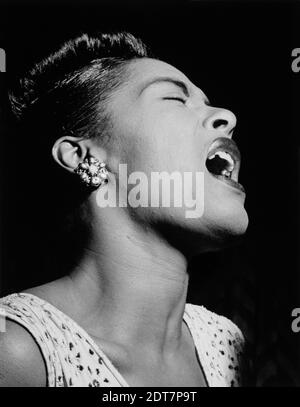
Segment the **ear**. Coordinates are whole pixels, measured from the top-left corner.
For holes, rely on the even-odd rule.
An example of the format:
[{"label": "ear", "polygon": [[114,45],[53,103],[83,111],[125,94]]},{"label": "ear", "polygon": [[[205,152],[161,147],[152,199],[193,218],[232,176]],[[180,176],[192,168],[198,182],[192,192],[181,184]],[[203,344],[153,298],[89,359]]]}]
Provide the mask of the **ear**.
[{"label": "ear", "polygon": [[77,137],[68,136],[64,136],[58,139],[57,139],[53,146],[52,151],[52,155],[55,161],[64,168],[69,171],[73,172],[80,162],[84,160],[87,155],[88,150],[88,146],[87,139],[81,139]]}]

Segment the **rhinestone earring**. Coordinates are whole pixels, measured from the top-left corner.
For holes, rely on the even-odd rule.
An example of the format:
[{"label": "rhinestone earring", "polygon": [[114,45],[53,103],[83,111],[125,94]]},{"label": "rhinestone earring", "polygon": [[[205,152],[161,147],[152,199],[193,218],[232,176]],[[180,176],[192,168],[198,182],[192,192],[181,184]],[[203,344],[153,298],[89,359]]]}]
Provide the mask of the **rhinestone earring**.
[{"label": "rhinestone earring", "polygon": [[105,162],[101,162],[97,159],[93,157],[85,158],[83,162],[79,163],[77,167],[74,172],[78,174],[80,178],[85,185],[97,188],[103,184],[108,182],[108,172],[105,166]]}]

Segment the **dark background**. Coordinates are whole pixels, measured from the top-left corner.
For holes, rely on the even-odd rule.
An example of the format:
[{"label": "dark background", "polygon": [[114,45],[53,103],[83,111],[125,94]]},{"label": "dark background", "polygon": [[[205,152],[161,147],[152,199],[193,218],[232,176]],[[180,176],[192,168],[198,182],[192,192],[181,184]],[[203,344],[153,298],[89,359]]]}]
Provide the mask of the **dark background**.
[{"label": "dark background", "polygon": [[[241,181],[247,190],[246,207],[251,221],[247,234],[237,247],[196,258],[191,265],[191,282],[188,300],[225,315],[234,320],[243,331],[249,344],[248,357],[250,367],[249,384],[257,386],[300,386],[300,333],[292,333],[292,309],[300,307],[299,249],[299,169],[298,113],[300,73],[291,72],[291,49],[300,47],[299,24],[300,8],[298,2],[194,1],[91,1],[63,2],[45,1],[41,4],[27,1],[0,2],[0,46],[7,51],[7,73],[0,73],[1,103],[1,253],[0,294],[2,295],[53,279],[55,272],[43,259],[46,252],[50,250],[48,241],[34,231],[34,218],[26,216],[24,201],[39,200],[45,216],[52,210],[41,198],[46,185],[36,179],[35,174],[26,172],[26,161],[35,159],[31,144],[23,141],[31,135],[16,133],[7,120],[5,93],[11,77],[24,71],[34,62],[45,56],[61,43],[81,31],[123,29],[139,36],[150,45],[157,55],[181,70],[206,93],[213,105],[231,109],[238,118],[235,139],[242,153]],[[26,184],[34,187],[36,194],[23,195]]]}]

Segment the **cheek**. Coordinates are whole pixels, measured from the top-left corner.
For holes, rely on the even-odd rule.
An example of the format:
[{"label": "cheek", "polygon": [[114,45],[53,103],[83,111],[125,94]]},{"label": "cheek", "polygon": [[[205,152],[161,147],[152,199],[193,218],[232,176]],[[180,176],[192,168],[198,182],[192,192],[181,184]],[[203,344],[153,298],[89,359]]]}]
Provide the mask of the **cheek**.
[{"label": "cheek", "polygon": [[133,110],[127,109],[126,114],[120,113],[116,119],[117,126],[115,131],[118,141],[120,162],[128,164],[128,172],[138,171],[142,171],[148,174],[152,171],[166,171],[170,173],[176,171],[185,172],[205,171],[205,154],[207,141],[203,132],[199,127],[198,117],[184,109],[177,108],[170,111],[162,110],[163,106],[159,105],[157,108],[141,106],[143,108]]},{"label": "cheek", "polygon": [[166,171],[170,172],[177,171],[199,171],[204,170],[205,164],[205,139],[203,135],[199,133],[196,118],[180,112],[176,113],[160,113],[141,124],[140,131],[144,138],[147,149],[142,150],[141,155],[146,155],[146,162],[152,160],[152,166],[157,171]]}]

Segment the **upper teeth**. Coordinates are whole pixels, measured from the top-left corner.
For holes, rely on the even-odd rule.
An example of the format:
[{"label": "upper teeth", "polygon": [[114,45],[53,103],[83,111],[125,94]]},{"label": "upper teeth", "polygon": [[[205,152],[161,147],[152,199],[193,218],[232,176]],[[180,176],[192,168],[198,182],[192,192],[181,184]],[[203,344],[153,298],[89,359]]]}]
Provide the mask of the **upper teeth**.
[{"label": "upper teeth", "polygon": [[[234,161],[230,154],[224,151],[219,150],[221,151],[216,151],[212,156],[208,157],[209,160],[213,159],[217,155],[221,158],[227,161],[229,165],[228,166],[225,170],[222,171],[222,175],[227,175],[227,173],[231,173],[233,171],[235,162]],[[226,171],[226,174],[225,173]]]}]

